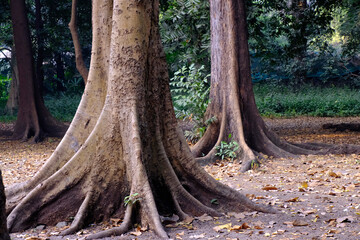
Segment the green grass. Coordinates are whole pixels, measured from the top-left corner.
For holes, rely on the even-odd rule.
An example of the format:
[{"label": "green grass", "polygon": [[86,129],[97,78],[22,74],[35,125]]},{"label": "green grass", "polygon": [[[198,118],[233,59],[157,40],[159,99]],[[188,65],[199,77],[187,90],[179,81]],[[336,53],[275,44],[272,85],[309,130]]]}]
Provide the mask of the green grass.
[{"label": "green grass", "polygon": [[360,116],[360,90],[356,89],[333,87],[327,87],[323,88],[310,86],[304,86],[299,89],[295,90],[289,87],[282,85],[256,84],[254,88],[255,97],[258,108],[262,116],[273,117],[284,117],[305,116],[331,117]]},{"label": "green grass", "polygon": [[57,97],[51,96],[44,97],[44,101],[46,106],[49,110],[52,115],[57,119],[64,122],[71,122],[76,112],[76,111],[81,99],[81,95],[65,96],[67,95],[61,95]]},{"label": "green grass", "polygon": [[[319,88],[321,87],[303,86],[302,88],[295,90],[289,87],[283,85],[267,84],[254,84],[254,90],[256,102],[259,110],[262,116],[271,117],[284,117],[307,116],[330,117],[360,116],[360,90],[356,89],[333,87]],[[61,121],[70,122],[76,111],[81,98],[80,95],[67,96],[61,95],[57,97],[53,96],[47,96],[44,98],[46,106],[54,117]],[[3,110],[6,104],[6,99],[0,98],[0,122],[12,122],[16,120],[16,116],[10,116],[5,114]]]},{"label": "green grass", "polygon": [[[67,95],[61,95],[59,96],[48,96],[44,97],[44,101],[46,106],[49,110],[52,115],[57,119],[64,122],[71,122],[73,117],[75,114],[79,103],[81,99],[81,95],[65,96]],[[16,119],[16,115],[9,115],[4,112],[4,109],[6,105],[7,100],[0,98],[0,122],[14,122]]]}]

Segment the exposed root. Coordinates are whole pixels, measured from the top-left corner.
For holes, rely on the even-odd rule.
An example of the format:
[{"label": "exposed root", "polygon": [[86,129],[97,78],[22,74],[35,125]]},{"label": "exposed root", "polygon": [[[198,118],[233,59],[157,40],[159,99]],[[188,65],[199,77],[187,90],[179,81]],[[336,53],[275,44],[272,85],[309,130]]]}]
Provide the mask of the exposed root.
[{"label": "exposed root", "polygon": [[88,236],[84,239],[96,239],[109,237],[114,236],[118,236],[125,233],[130,229],[132,222],[131,217],[132,219],[133,205],[131,204],[129,204],[126,209],[125,215],[123,221],[119,227],[117,227]]},{"label": "exposed root", "polygon": [[61,233],[62,236],[69,235],[74,233],[81,229],[84,225],[84,221],[86,218],[87,214],[89,210],[90,201],[92,200],[92,195],[93,197],[92,191],[89,191],[86,196],[77,213],[70,227],[62,232]]}]

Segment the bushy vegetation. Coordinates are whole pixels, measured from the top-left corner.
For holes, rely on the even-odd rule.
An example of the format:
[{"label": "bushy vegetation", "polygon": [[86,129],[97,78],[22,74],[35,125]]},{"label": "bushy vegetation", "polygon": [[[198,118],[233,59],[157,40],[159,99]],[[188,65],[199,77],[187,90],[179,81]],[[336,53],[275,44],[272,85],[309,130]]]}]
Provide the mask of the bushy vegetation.
[{"label": "bushy vegetation", "polygon": [[81,99],[81,95],[77,94],[78,95],[69,95],[60,94],[60,95],[55,97],[51,96],[45,97],[44,100],[46,106],[54,117],[59,120],[62,121],[67,122],[71,122],[76,112],[76,111]]},{"label": "bushy vegetation", "polygon": [[254,89],[256,102],[261,115],[269,117],[292,117],[302,115],[324,117],[333,117],[356,116],[360,115],[360,89],[355,89],[335,87],[317,87],[306,85],[298,89],[294,89],[284,85],[255,84]]}]

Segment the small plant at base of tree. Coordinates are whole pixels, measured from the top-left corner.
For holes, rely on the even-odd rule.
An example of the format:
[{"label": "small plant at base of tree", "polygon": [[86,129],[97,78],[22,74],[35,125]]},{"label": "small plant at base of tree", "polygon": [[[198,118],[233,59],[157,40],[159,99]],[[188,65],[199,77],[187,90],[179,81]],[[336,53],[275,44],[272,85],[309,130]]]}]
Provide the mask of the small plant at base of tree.
[{"label": "small plant at base of tree", "polygon": [[132,194],[128,196],[127,195],[124,199],[124,205],[127,206],[128,204],[132,205],[136,203],[136,202],[141,200],[143,198],[140,198],[136,197],[140,194],[139,193],[135,193],[133,194]]},{"label": "small plant at base of tree", "polygon": [[[217,151],[215,155],[220,157],[222,161],[225,158],[232,160],[234,160],[237,156],[237,152],[239,149],[239,144],[235,141],[231,141],[229,143],[224,141],[221,141],[220,145],[219,145],[215,147],[216,151]],[[230,141],[231,139],[232,137],[230,133],[228,137]]]}]

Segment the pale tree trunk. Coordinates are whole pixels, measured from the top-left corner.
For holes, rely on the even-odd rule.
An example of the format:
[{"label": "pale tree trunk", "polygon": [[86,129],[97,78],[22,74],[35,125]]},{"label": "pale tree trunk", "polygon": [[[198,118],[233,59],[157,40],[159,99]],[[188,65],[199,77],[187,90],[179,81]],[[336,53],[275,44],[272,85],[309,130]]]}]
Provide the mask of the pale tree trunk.
[{"label": "pale tree trunk", "polygon": [[10,88],[8,100],[5,108],[6,112],[12,115],[14,115],[16,112],[18,108],[19,100],[19,86],[18,73],[18,69],[16,59],[16,53],[15,46],[13,46],[11,56],[11,69],[12,75],[11,73],[12,78]]},{"label": "pale tree trunk", "polygon": [[[28,182],[16,185],[7,190],[8,202],[8,226],[11,231],[18,231],[34,226],[38,223],[53,225],[70,217],[75,216],[70,228],[62,234],[68,234],[76,232],[86,224],[96,221],[106,220],[110,217],[123,217],[122,226],[95,235],[89,238],[98,238],[113,235],[118,235],[128,231],[134,221],[153,230],[161,238],[168,238],[160,220],[160,215],[177,214],[182,221],[190,215],[201,215],[205,213],[214,216],[219,216],[221,212],[251,210],[273,212],[270,208],[254,203],[238,192],[220,183],[207,174],[197,163],[193,157],[182,133],[178,127],[171,100],[167,68],[160,38],[158,26],[159,1],[122,0],[108,1],[93,0],[93,32],[92,55],[88,80],[82,100],[70,128],[58,147],[39,172]],[[124,207],[124,199],[127,195],[133,200]],[[213,204],[211,199],[217,199],[219,204]]]},{"label": "pale tree trunk", "polygon": [[86,86],[86,84],[89,72],[84,62],[79,37],[77,25],[77,0],[72,0],[71,19],[69,23],[69,28],[72,36],[74,47],[75,53],[76,67],[83,79]]},{"label": "pale tree trunk", "polygon": [[10,238],[8,232],[6,223],[6,219],[5,204],[6,200],[2,178],[1,169],[0,171],[0,239],[3,240],[10,240]]},{"label": "pale tree trunk", "polygon": [[25,140],[33,136],[33,141],[36,142],[40,141],[45,135],[61,137],[66,130],[66,126],[54,119],[46,108],[42,99],[39,79],[36,78],[34,70],[34,63],[31,44],[30,33],[24,0],[20,0],[18,1],[10,1],[11,14],[16,52],[16,58],[19,75],[19,108],[16,122],[14,128],[13,138]]},{"label": "pale tree trunk", "polygon": [[241,148],[238,158],[244,162],[242,170],[248,170],[252,162],[257,162],[259,153],[277,157],[294,157],[299,154],[325,154],[330,152],[337,153],[352,153],[359,152],[359,146],[335,146],[323,144],[291,144],[281,140],[276,134],[269,130],[260,115],[256,106],[252,85],[245,8],[244,1],[232,0],[222,1],[210,0],[211,32],[211,78],[210,103],[206,112],[206,118],[214,118],[217,120],[209,126],[204,135],[192,149],[192,153],[199,161],[206,162],[213,161],[217,158],[216,153],[216,147],[220,145],[221,141],[234,141],[238,142]]}]

